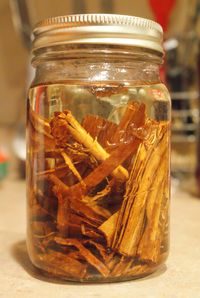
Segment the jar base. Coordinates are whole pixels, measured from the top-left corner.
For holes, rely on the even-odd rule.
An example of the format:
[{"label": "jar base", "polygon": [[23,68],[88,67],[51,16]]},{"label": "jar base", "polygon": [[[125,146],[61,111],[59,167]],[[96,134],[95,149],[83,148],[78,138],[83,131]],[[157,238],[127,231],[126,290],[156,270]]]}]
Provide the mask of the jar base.
[{"label": "jar base", "polygon": [[[67,276],[56,274],[53,273],[43,269],[33,263],[34,266],[37,270],[37,278],[47,281],[55,283],[75,283],[79,284],[84,283],[92,284],[101,283],[107,283],[124,282],[134,280],[141,279],[146,277],[157,273],[158,275],[163,273],[166,269],[165,263],[163,263],[163,259],[162,257],[162,262],[153,266],[149,266],[144,272],[128,276],[112,276],[104,278],[104,277],[97,275],[92,275],[86,278],[74,278]],[[166,256],[164,259],[168,258]]]}]

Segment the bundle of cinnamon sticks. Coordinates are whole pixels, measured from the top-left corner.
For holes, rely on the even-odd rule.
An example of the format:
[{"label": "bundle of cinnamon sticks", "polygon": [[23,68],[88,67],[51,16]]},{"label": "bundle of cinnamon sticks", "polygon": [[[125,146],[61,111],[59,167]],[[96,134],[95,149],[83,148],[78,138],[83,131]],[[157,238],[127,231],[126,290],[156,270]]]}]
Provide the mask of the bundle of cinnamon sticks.
[{"label": "bundle of cinnamon sticks", "polygon": [[154,267],[158,265],[165,251],[166,235],[165,231],[168,223],[169,185],[169,168],[168,144],[169,122],[151,120],[147,117],[145,105],[132,100],[127,106],[126,110],[119,124],[111,122],[98,116],[86,115],[80,124],[68,109],[62,112],[55,112],[54,117],[48,122],[29,108],[28,138],[29,146],[27,167],[28,171],[29,239],[34,261],[36,265],[53,275],[66,279],[78,280],[107,279],[135,277],[152,272]]}]

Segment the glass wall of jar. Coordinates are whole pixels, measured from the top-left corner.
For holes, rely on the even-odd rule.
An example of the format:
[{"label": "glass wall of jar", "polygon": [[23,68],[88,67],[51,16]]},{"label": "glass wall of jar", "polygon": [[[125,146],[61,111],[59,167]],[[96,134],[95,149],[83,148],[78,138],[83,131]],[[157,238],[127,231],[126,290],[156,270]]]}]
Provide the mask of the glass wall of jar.
[{"label": "glass wall of jar", "polygon": [[29,90],[27,109],[27,177],[28,223],[27,243],[29,255],[33,264],[44,273],[56,278],[77,281],[120,281],[144,276],[156,270],[166,259],[168,252],[168,227],[169,187],[170,98],[167,89],[160,81],[159,68],[162,61],[162,52],[146,47],[121,44],[97,44],[91,43],[64,44],[49,45],[35,50],[33,64],[36,68],[36,76]]}]

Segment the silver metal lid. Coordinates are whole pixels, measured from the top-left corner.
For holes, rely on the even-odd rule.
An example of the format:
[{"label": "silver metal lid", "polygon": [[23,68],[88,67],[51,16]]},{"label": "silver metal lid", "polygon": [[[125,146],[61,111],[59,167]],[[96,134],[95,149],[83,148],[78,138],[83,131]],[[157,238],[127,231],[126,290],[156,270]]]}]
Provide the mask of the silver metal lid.
[{"label": "silver metal lid", "polygon": [[163,42],[163,31],[161,26],[157,23],[151,20],[132,16],[109,14],[80,14],[78,15],[71,15],[55,17],[46,19],[38,23],[33,30],[34,36],[33,47],[33,51],[40,48],[61,44],[72,44],[76,43],[85,44],[103,44],[124,45],[140,47],[151,49],[163,53],[162,40]]}]

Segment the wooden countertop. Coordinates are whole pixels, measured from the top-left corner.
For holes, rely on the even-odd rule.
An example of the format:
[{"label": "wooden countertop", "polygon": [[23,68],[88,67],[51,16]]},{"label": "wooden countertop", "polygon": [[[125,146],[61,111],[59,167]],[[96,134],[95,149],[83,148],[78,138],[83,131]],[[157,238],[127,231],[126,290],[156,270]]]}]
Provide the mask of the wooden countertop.
[{"label": "wooden countertop", "polygon": [[41,277],[35,271],[28,258],[26,249],[25,240],[26,221],[25,182],[16,180],[8,180],[0,183],[0,269],[0,297],[3,298],[38,298],[53,297],[62,298],[66,297],[75,298],[93,297],[98,298],[103,297],[108,298],[133,297],[140,298],[145,297],[150,298],[163,297],[170,298],[174,297],[179,298],[195,298],[200,297],[200,199],[198,199],[178,190],[173,192],[171,211],[171,246],[169,259],[166,264],[156,273],[140,280],[119,283],[105,284],[100,284],[52,283]]}]

